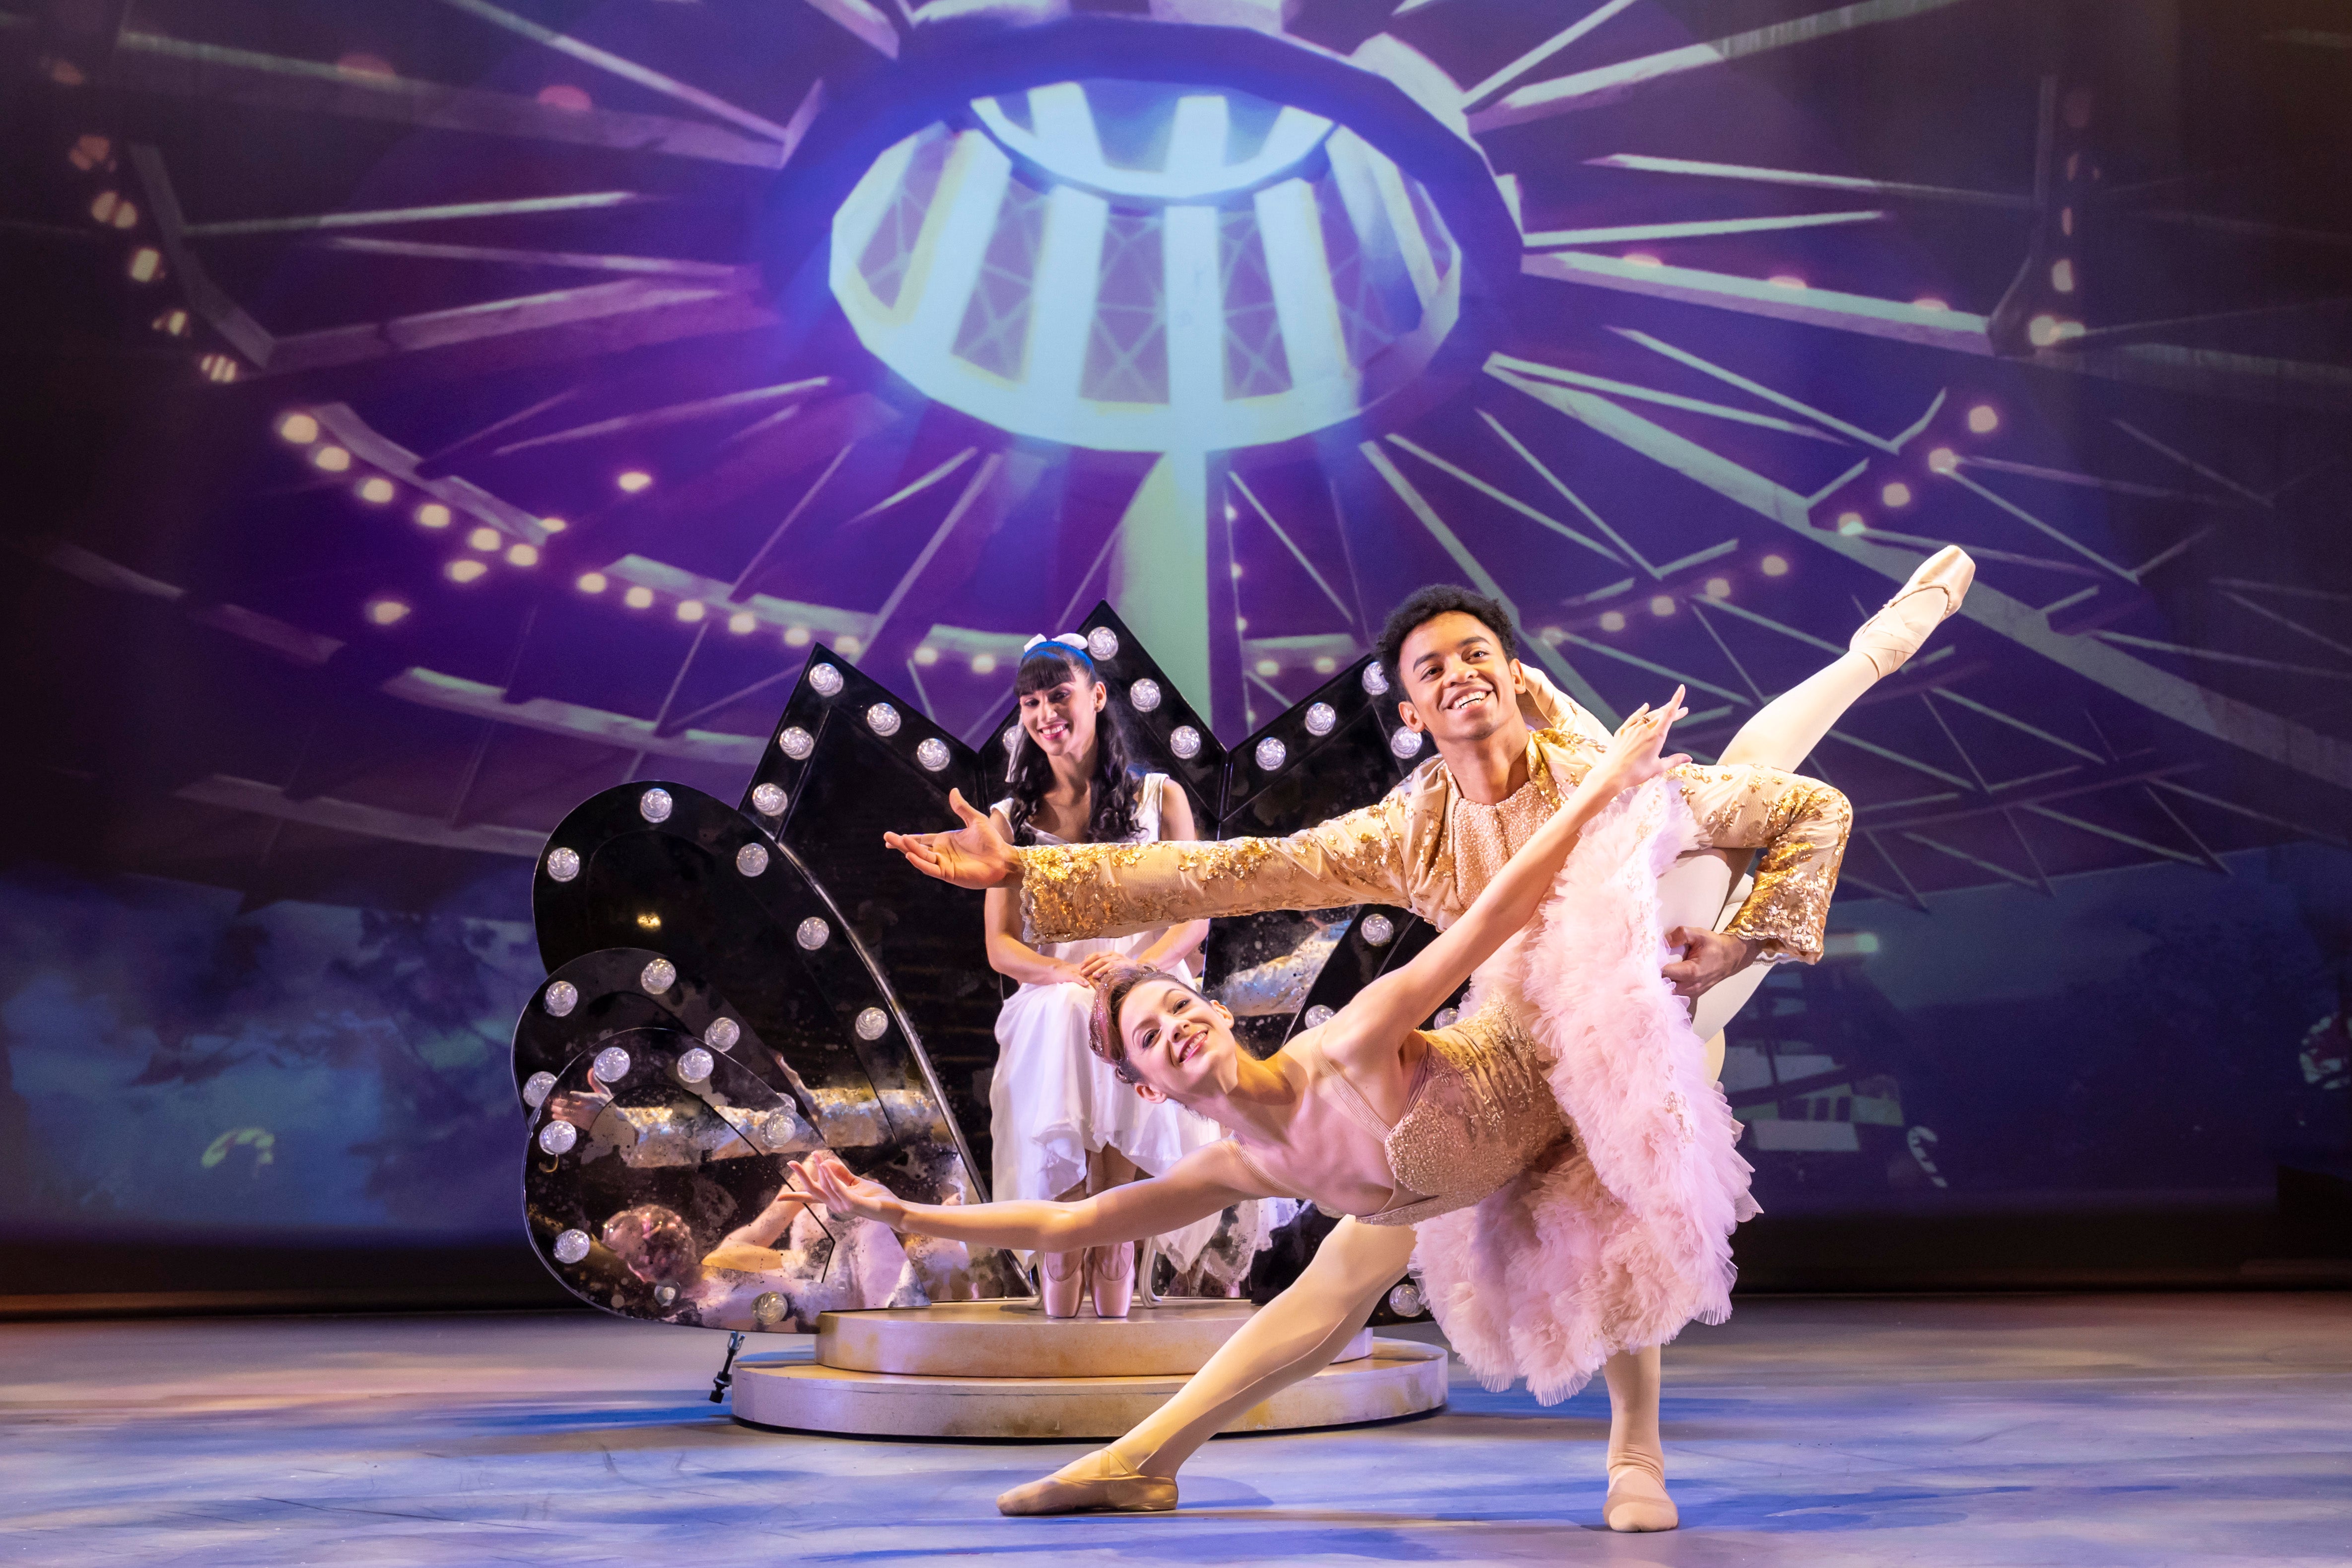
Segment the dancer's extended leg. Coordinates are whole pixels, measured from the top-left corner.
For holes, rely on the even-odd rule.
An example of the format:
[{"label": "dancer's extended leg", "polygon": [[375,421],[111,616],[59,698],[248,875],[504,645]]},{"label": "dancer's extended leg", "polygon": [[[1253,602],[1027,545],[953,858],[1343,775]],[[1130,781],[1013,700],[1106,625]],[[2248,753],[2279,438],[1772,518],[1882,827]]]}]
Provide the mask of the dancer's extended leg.
[{"label": "dancer's extended leg", "polygon": [[1414,1235],[1410,1228],[1367,1226],[1348,1218],[1326,1239],[1299,1279],[1246,1322],[1174,1396],[1127,1435],[1039,1481],[1008,1490],[997,1501],[1007,1514],[1162,1510],[1175,1506],[1175,1473],[1199,1447],[1250,1407],[1327,1365],[1355,1334],[1410,1260]]},{"label": "dancer's extended leg", "polygon": [[1849,652],[1761,707],[1733,737],[1719,759],[1723,764],[1755,763],[1794,772],[1850,706],[1878,680],[1893,673],[1920,647],[1938,623],[1958,609],[1973,576],[1973,561],[1956,547],[1947,547],[1929,556],[1889,601],[1853,633]]},{"label": "dancer's extended leg", "polygon": [[1612,1531],[1652,1531],[1676,1529],[1679,1514],[1665,1489],[1660,1419],[1661,1350],[1655,1345],[1612,1356],[1603,1368],[1612,1405],[1612,1426],[1607,1464],[1610,1482],[1603,1520]]}]

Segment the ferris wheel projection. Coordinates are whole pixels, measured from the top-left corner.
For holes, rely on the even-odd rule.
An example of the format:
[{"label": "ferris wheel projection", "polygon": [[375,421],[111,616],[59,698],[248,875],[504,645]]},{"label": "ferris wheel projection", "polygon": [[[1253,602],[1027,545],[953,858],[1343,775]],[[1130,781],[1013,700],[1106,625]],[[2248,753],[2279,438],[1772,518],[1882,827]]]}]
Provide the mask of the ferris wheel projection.
[{"label": "ferris wheel projection", "polygon": [[[1535,5],[1156,0],[1148,17],[1092,4],[609,6],[556,24],[483,0],[408,0],[369,23],[308,13],[268,50],[199,3],[159,30],[37,38],[38,68],[90,120],[60,146],[160,334],[278,441],[289,478],[278,565],[244,590],[257,615],[392,664],[373,691],[491,726],[448,761],[469,779],[551,747],[577,780],[667,758],[724,796],[810,648],[821,642],[980,745],[1023,642],[1107,597],[1201,715],[1231,738],[1257,731],[1368,648],[1388,603],[1440,576],[1504,598],[1552,678],[1604,716],[1678,680],[1700,697],[1692,744],[1717,743],[1937,545],[1962,544],[1982,569],[1961,627],[1839,727],[1813,760],[1861,809],[1846,885],[1895,900],[2139,863],[2213,866],[2231,848],[2320,837],[2352,769],[2339,719],[2352,629],[2286,565],[2341,448],[2352,373],[2316,323],[2324,288],[2251,307],[2202,293],[2179,246],[2305,244],[2286,220],[2197,210],[2215,172],[2167,170],[2127,146],[2086,80],[2003,67],[1921,110],[1970,163],[1914,167],[1843,99],[1843,153],[1796,75],[1904,47],[1944,57],[2010,15],[1999,0],[1762,5],[1749,29],[1698,36],[1658,0]],[[212,100],[360,149],[333,196],[137,129],[132,104]],[[245,810],[316,814],[315,801],[246,784],[205,786]]]}]

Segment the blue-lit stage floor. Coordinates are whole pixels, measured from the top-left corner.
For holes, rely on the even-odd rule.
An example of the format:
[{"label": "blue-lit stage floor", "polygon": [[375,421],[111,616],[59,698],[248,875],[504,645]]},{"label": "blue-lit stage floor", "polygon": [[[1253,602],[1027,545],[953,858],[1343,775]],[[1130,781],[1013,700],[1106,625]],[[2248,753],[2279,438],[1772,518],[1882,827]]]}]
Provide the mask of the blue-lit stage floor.
[{"label": "blue-lit stage floor", "polygon": [[1,1428],[0,1559],[39,1564],[559,1564],[914,1563],[971,1556],[1002,1564],[1436,1562],[1833,1564],[2343,1563],[2352,1537],[2352,1296],[2343,1294],[1747,1302],[1725,1328],[1692,1331],[1668,1353],[1668,1459],[1686,1527],[1675,1535],[1619,1538],[1599,1529],[1605,1406],[1596,1391],[1552,1410],[1457,1379],[1448,1411],[1396,1427],[1218,1441],[1193,1465],[1175,1516],[1009,1521],[992,1511],[995,1491],[1064,1461],[1076,1446],[890,1445],[741,1429],[703,1398],[723,1340],[580,1315],[241,1320],[0,1327]]}]

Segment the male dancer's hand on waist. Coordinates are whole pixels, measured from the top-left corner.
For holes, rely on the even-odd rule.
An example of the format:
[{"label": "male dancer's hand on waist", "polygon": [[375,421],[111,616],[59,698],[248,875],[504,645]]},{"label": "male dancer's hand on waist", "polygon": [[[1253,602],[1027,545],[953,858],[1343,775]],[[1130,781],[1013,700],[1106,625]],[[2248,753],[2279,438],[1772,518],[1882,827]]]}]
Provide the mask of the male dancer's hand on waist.
[{"label": "male dancer's hand on waist", "polygon": [[1753,963],[1761,953],[1762,943],[1703,927],[1678,926],[1666,936],[1667,944],[1683,949],[1683,958],[1664,965],[1662,972],[1677,996],[1694,999]]}]

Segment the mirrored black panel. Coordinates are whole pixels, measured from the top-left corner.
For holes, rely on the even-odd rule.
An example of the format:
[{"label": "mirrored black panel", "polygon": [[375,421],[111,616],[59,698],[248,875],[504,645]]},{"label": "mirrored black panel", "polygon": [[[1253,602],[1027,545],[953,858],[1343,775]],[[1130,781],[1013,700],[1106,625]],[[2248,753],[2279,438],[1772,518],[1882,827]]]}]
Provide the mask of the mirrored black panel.
[{"label": "mirrored black panel", "polygon": [[1013,1283],[1003,1254],[900,1239],[872,1222],[840,1220],[776,1198],[786,1186],[788,1159],[830,1145],[853,1167],[917,1201],[968,1200],[960,1158],[942,1142],[839,1144],[825,1136],[794,1097],[781,1094],[741,1064],[677,1030],[651,1027],[613,1033],[562,1070],[532,1118],[525,1176],[526,1218],[535,1249],[556,1278],[583,1301],[626,1317],[744,1332],[801,1332],[824,1310],[956,1300],[1002,1292]]}]

